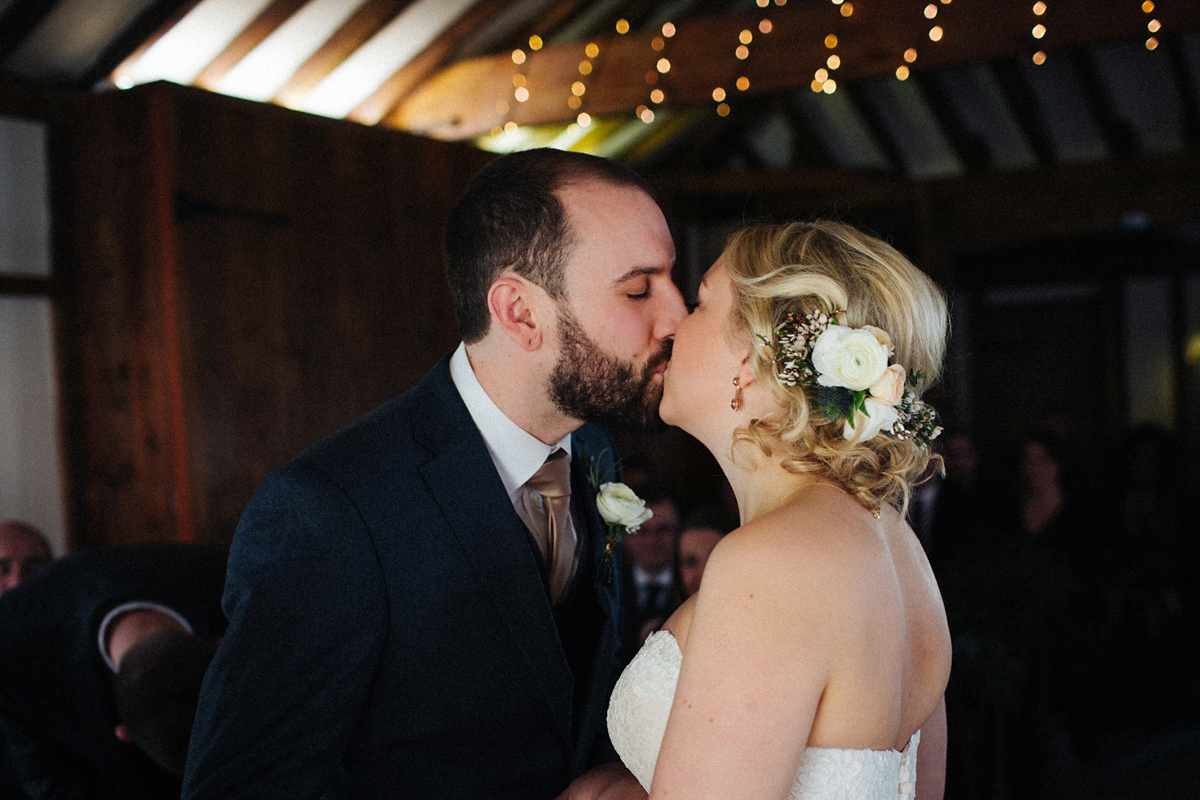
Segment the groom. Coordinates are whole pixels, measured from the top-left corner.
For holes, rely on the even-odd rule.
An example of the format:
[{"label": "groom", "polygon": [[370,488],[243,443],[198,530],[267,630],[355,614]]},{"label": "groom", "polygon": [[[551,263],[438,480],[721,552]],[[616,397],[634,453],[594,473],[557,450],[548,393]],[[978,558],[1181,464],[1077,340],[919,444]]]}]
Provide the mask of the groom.
[{"label": "groom", "polygon": [[447,272],[464,343],[417,386],[312,448],[266,479],[245,510],[233,541],[223,606],[231,624],[204,684],[185,775],[184,798],[422,798],[554,798],[580,775],[627,781],[605,734],[605,708],[619,669],[619,559],[605,555],[606,529],[596,510],[592,478],[613,479],[613,442],[589,422],[645,426],[655,422],[672,336],[686,311],[670,274],[675,251],[665,220],[640,177],[615,163],[577,153],[537,150],[501,157],[474,179],[450,218],[446,234]]}]

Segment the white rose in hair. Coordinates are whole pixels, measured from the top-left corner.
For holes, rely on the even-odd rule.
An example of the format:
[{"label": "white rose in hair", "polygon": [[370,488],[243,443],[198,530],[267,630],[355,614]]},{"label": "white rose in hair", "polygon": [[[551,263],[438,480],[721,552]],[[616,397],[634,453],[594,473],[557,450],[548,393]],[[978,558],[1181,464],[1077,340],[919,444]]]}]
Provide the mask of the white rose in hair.
[{"label": "white rose in hair", "polygon": [[906,373],[903,367],[896,365],[891,365],[885,371],[882,377],[869,388],[871,397],[890,406],[895,406],[902,397],[906,381]]},{"label": "white rose in hair", "polygon": [[872,397],[867,397],[865,401],[866,414],[857,411],[854,419],[855,425],[852,429],[848,419],[843,428],[843,434],[846,439],[855,443],[868,441],[876,436],[881,430],[890,430],[898,418],[898,411],[892,406],[879,401]]},{"label": "white rose in hair", "polygon": [[882,378],[888,366],[890,343],[882,343],[872,331],[864,329],[853,329],[838,325],[830,325],[817,339],[812,350],[811,361],[819,374],[817,380],[820,385],[831,387],[844,387],[853,391],[867,390]]},{"label": "white rose in hair", "polygon": [[610,482],[600,485],[596,501],[598,511],[606,522],[622,526],[632,533],[644,522],[653,516],[653,512],[646,508],[644,501],[629,487],[623,483],[614,483]]}]

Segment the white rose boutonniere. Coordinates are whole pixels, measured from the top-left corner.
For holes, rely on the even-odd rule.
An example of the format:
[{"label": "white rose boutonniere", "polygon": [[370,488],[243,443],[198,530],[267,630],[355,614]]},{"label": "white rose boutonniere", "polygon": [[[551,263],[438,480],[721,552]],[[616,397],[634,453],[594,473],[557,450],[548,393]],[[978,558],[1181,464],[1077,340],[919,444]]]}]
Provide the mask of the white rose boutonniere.
[{"label": "white rose boutonniere", "polygon": [[606,482],[599,486],[596,501],[597,509],[607,525],[608,531],[605,548],[602,579],[607,583],[611,580],[612,559],[616,549],[624,535],[637,531],[641,524],[653,516],[653,512],[647,508],[644,501],[629,487],[623,483]]},{"label": "white rose boutonniere", "polygon": [[646,508],[645,502],[626,484],[609,482],[601,485],[597,497],[597,507],[601,515],[607,523],[623,527],[626,532],[634,532],[646,521],[652,517],[653,512]]}]

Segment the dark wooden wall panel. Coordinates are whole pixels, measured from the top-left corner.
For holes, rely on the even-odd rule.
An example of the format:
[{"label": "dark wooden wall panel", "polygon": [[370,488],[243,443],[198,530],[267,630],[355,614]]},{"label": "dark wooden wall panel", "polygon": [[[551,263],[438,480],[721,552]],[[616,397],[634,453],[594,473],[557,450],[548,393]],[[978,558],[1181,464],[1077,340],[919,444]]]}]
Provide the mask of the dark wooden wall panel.
[{"label": "dark wooden wall panel", "polygon": [[[464,145],[443,143],[160,84],[92,101],[100,109],[78,151],[91,160],[91,189],[79,201],[79,214],[103,218],[80,227],[78,249],[105,228],[113,241],[108,258],[81,260],[81,298],[88,309],[85,340],[97,353],[84,358],[92,380],[85,389],[89,434],[87,488],[88,541],[103,542],[179,537],[227,544],[249,494],[267,473],[316,441],[414,383],[458,341],[442,269],[441,241],[443,222],[463,186],[490,156]],[[169,160],[169,231],[153,230],[152,155],[156,150]],[[172,417],[170,368],[177,367],[183,395],[182,420]],[[161,303],[163,277],[174,275],[178,284],[175,314]],[[121,367],[153,360],[144,369],[148,383],[125,379]],[[152,409],[137,415],[122,398],[133,393]],[[178,365],[168,353],[172,324],[178,336]],[[149,427],[158,446],[150,449],[136,429]],[[123,481],[101,479],[116,464]],[[149,142],[156,124],[168,142]],[[186,453],[186,464],[171,462],[172,453]],[[186,501],[181,504],[175,486],[187,487]],[[118,170],[113,153],[130,162]],[[162,437],[183,437],[163,447]],[[106,373],[113,385],[96,383]]]}]

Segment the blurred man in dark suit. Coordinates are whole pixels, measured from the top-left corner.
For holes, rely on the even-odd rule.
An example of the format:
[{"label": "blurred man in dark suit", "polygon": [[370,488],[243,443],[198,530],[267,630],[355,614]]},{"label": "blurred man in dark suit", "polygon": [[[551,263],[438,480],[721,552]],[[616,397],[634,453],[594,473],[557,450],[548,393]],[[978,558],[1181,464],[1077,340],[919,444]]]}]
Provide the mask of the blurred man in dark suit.
[{"label": "blurred man in dark suit", "polygon": [[182,771],[200,684],[226,623],[220,608],[226,557],[221,550],[196,545],[148,544],[116,548],[91,548],[56,561],[0,598],[0,727],[5,743],[7,764],[26,798],[154,799],[179,797]]}]

